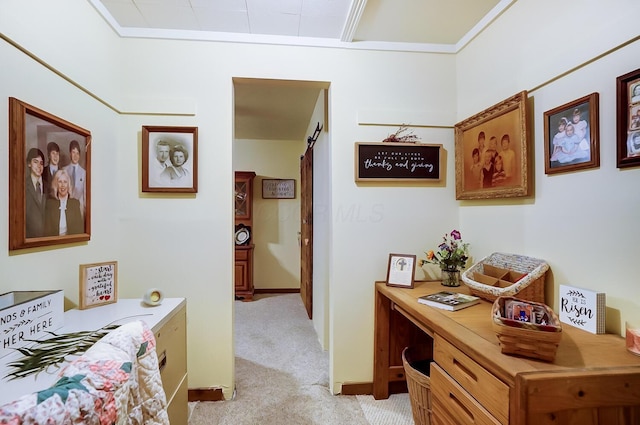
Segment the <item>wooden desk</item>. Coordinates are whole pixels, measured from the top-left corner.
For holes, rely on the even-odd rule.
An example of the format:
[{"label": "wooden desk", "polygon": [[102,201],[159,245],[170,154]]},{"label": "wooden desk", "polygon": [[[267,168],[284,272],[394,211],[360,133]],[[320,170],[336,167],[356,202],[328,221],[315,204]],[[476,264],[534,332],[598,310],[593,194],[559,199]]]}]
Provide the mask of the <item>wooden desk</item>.
[{"label": "wooden desk", "polygon": [[[374,375],[373,390],[375,399],[387,398],[391,392],[402,390],[401,382],[405,380],[400,351],[406,346],[422,343],[432,344],[431,386],[433,401],[433,424],[594,425],[640,425],[640,358],[626,351],[624,339],[617,335],[594,335],[563,323],[563,336],[553,363],[502,354],[491,321],[491,303],[486,301],[456,312],[445,311],[418,303],[417,297],[446,289],[437,282],[418,283],[414,289],[389,287],[383,282],[377,282],[375,297]],[[461,286],[453,290],[468,293],[468,288]]]}]

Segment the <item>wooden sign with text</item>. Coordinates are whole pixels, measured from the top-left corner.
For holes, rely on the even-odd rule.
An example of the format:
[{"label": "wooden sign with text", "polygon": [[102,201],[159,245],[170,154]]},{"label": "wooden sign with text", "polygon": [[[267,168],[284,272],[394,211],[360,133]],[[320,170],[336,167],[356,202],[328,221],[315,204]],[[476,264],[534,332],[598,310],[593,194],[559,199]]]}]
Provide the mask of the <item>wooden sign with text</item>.
[{"label": "wooden sign with text", "polygon": [[80,265],[80,275],[79,308],[84,309],[117,302],[117,262],[113,262],[109,262]]},{"label": "wooden sign with text", "polygon": [[440,153],[442,145],[413,143],[386,143],[356,142],[355,147],[355,181],[418,181],[427,180],[440,181]]}]

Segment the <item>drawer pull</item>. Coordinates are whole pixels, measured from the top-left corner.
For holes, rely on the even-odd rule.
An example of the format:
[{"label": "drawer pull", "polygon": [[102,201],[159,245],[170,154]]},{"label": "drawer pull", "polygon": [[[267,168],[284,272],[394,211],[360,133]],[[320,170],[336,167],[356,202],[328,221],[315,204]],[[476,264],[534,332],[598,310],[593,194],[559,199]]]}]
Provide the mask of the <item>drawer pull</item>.
[{"label": "drawer pull", "polygon": [[477,377],[471,370],[466,367],[456,359],[454,357],[453,362],[453,364],[461,370],[465,375],[469,376],[472,380],[477,382]]},{"label": "drawer pull", "polygon": [[455,403],[455,405],[459,407],[462,412],[467,415],[472,423],[476,423],[474,421],[475,419],[471,411],[466,408],[462,403],[454,394],[450,392],[449,395],[450,399],[452,399]]},{"label": "drawer pull", "polygon": [[166,366],[167,360],[166,351],[163,351],[160,356],[158,362],[158,368],[161,373]]}]

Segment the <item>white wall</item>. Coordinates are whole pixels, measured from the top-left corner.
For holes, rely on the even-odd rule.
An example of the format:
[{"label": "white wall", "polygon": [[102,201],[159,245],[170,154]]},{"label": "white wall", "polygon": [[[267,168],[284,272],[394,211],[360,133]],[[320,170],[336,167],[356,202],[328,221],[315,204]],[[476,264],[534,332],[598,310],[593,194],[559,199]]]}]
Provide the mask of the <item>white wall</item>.
[{"label": "white wall", "polygon": [[[640,168],[616,169],[616,77],[638,68],[640,52],[637,17],[640,13],[640,3],[636,1],[596,2],[542,0],[517,2],[487,30],[457,55],[458,69],[458,120],[474,114],[523,89],[529,90],[532,120],[531,139],[534,173],[534,196],[522,200],[475,202],[461,202],[460,218],[463,234],[472,245],[472,253],[479,257],[498,251],[521,253],[548,260],[551,268],[547,302],[557,309],[558,284],[568,284],[607,293],[607,330],[613,332],[624,332],[624,320],[640,315],[640,291],[634,260],[640,235],[635,213],[640,207],[637,185],[640,178]],[[600,94],[600,168],[546,176],[544,170],[544,112],[595,92]],[[636,41],[619,49],[615,49],[635,37]]]},{"label": "white wall", "polygon": [[[306,142],[302,140],[297,141],[277,140],[235,140],[233,144],[233,163],[234,171],[256,171],[253,190],[253,215],[254,271],[254,287],[258,289],[283,289],[300,287],[300,251],[298,243],[298,234],[300,227],[300,188],[299,173],[300,156],[304,151]],[[262,179],[294,179],[296,183],[296,195],[294,199],[262,199]]]},{"label": "white wall", "polygon": [[329,350],[329,297],[330,281],[329,277],[330,265],[330,245],[331,239],[330,198],[331,188],[330,145],[329,130],[332,124],[326,121],[325,108],[331,88],[320,91],[307,131],[308,134],[313,135],[319,122],[323,129],[317,136],[313,149],[313,257],[312,261],[313,267],[312,316],[313,322],[320,344],[324,350]]},{"label": "white wall", "polygon": [[[79,6],[80,13],[88,14],[76,27],[83,32],[87,26],[95,28],[95,40],[79,37],[67,31],[76,15],[69,10],[69,2],[38,4],[39,12],[34,12],[34,2],[9,1],[3,3],[0,15],[0,58],[2,76],[0,81],[0,167],[4,174],[0,188],[0,197],[3,201],[0,210],[0,271],[0,293],[16,290],[64,289],[66,309],[77,306],[78,300],[79,265],[121,259],[118,248],[120,232],[118,221],[119,188],[114,183],[118,174],[118,132],[119,118],[115,112],[34,60],[19,49],[40,53],[55,66],[86,84],[96,84],[105,99],[108,92],[117,93],[118,89],[110,69],[101,67],[105,63],[118,63],[118,58],[112,48],[120,43],[116,37],[105,33],[102,20],[83,4]],[[8,99],[10,95],[90,131],[92,136],[91,191],[91,238],[90,242],[8,252],[8,210],[13,207],[8,204],[8,169],[9,165],[8,120]],[[85,63],[81,68],[78,57],[69,58],[66,51],[56,56],[53,33],[60,46],[71,45],[78,56],[82,56]],[[121,296],[133,295],[127,289],[128,278],[124,277],[119,283]],[[25,28],[39,28],[43,33],[29,35]],[[66,69],[65,60],[77,67]],[[103,49],[99,55],[93,50],[96,46]],[[59,19],[45,19],[59,14]]]}]

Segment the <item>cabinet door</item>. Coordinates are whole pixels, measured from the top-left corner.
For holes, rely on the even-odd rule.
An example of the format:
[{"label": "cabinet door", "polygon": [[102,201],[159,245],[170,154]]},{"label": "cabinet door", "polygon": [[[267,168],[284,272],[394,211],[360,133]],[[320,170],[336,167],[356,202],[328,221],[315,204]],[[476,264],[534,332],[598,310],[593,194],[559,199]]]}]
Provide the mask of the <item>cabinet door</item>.
[{"label": "cabinet door", "polygon": [[235,290],[248,290],[248,265],[246,260],[240,261],[235,261]]},{"label": "cabinet door", "polygon": [[253,179],[255,176],[255,172],[236,172],[235,177],[235,213],[236,225],[238,220],[245,221],[250,225],[250,222],[252,214],[252,194]]}]

